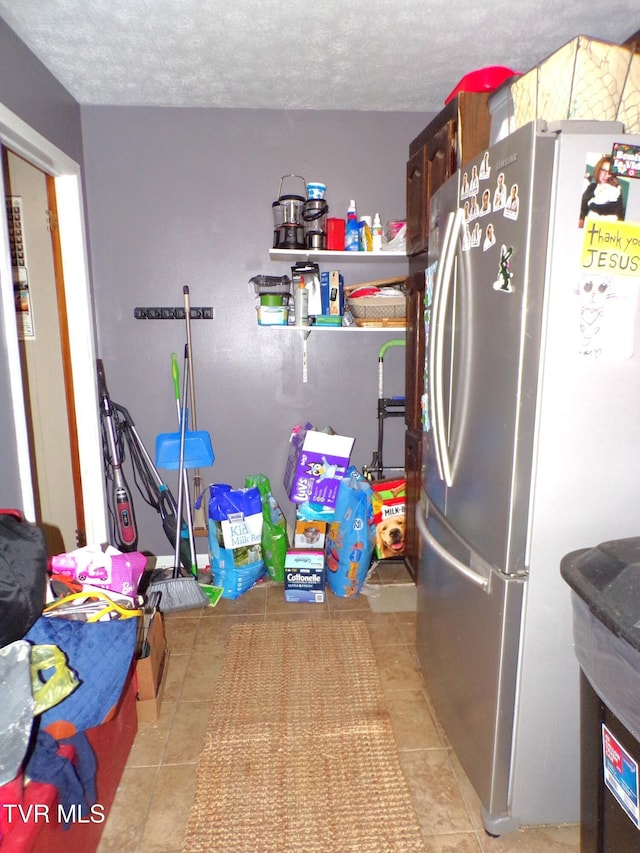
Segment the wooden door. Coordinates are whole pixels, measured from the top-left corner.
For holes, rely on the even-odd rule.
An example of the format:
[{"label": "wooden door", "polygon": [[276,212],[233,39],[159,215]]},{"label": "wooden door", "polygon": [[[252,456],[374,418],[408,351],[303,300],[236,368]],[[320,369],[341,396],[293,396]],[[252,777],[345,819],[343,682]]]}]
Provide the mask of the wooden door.
[{"label": "wooden door", "polygon": [[407,291],[405,386],[405,423],[408,429],[419,430],[421,422],[421,405],[422,385],[424,369],[424,306],[425,276],[424,271],[417,271],[408,276],[406,285]]},{"label": "wooden door", "polygon": [[428,221],[424,210],[427,197],[427,174],[428,166],[426,160],[426,145],[413,154],[407,163],[407,255],[411,256],[425,252],[427,248],[428,230]]},{"label": "wooden door", "polygon": [[71,374],[67,317],[53,178],[11,151],[3,148],[3,158],[21,364],[36,515],[36,521],[43,529],[50,554],[70,551],[86,542],[73,387]]},{"label": "wooden door", "polygon": [[[457,123],[455,119],[451,119],[442,126],[426,144],[428,168],[428,180],[426,188],[426,215],[428,221],[429,213],[429,201],[431,197],[454,173],[457,167],[457,156],[456,152],[457,140]],[[427,225],[427,244],[428,242],[428,223]]]},{"label": "wooden door", "polygon": [[406,487],[405,555],[405,563],[408,570],[414,579],[417,579],[419,568],[419,534],[416,521],[416,509],[420,501],[422,454],[422,429],[407,429],[405,436],[405,465]]}]

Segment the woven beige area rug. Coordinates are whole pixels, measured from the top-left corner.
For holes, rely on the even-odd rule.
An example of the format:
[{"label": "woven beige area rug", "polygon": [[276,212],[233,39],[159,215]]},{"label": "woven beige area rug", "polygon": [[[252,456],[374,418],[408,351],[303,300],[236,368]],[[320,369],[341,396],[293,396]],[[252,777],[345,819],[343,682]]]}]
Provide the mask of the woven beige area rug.
[{"label": "woven beige area rug", "polygon": [[198,765],[195,799],[184,838],[183,851],[214,851],[218,853],[412,853],[425,850],[410,793],[400,766],[390,719],[386,710],[368,630],[364,622],[347,620],[318,622],[305,621],[285,623],[265,622],[234,627],[230,635],[212,709],[205,746]]}]

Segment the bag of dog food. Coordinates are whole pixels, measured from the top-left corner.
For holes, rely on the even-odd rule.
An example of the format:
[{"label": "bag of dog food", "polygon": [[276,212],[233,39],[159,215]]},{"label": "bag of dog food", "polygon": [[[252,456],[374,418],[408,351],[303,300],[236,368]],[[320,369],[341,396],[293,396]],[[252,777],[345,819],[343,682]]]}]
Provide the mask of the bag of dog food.
[{"label": "bag of dog food", "polygon": [[261,496],[257,487],[245,489],[233,489],[228,484],[217,484],[209,486],[209,514],[208,535],[211,566],[215,585],[223,588],[222,598],[235,599],[252,587],[265,573],[265,565],[262,555],[262,540],[263,518]]},{"label": "bag of dog food", "polygon": [[263,516],[263,525],[261,541],[263,559],[269,576],[276,582],[284,583],[285,561],[288,544],[286,520],[278,503],[272,493],[269,479],[264,474],[248,475],[245,482],[245,488],[257,487],[260,492]]},{"label": "bag of dog food", "polygon": [[350,597],[358,595],[366,578],[370,565],[375,539],[375,526],[373,522],[372,497],[371,484],[351,465],[339,487],[333,522],[328,525],[325,556],[327,583],[334,594],[340,597]]},{"label": "bag of dog food", "polygon": [[375,553],[378,560],[403,557],[405,548],[406,479],[389,479],[371,482],[372,491],[373,515],[376,528]]}]

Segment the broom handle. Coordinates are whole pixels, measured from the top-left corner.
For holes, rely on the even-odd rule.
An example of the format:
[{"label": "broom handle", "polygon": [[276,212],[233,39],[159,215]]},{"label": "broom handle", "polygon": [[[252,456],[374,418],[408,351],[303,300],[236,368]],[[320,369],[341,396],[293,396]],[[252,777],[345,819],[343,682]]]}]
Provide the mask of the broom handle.
[{"label": "broom handle", "polygon": [[[191,416],[192,429],[197,430],[196,404],[195,401],[195,384],[194,379],[191,336],[190,297],[190,293],[189,286],[185,285],[183,289],[184,304],[186,327],[186,338],[190,356],[188,360],[189,370],[189,376]],[[200,506],[194,509],[194,526],[199,529],[206,529],[206,521],[204,511],[204,503],[202,500]],[[202,483],[199,468],[195,468],[192,475],[194,490],[194,498],[196,499],[200,496],[202,489]]]},{"label": "broom handle", "polygon": [[183,289],[185,317],[186,323],[186,338],[189,355],[188,362],[189,377],[190,381],[189,386],[189,394],[192,430],[197,430],[197,423],[195,401],[195,390],[193,368],[191,335],[190,312],[190,300],[189,287],[185,285]]},{"label": "broom handle", "polygon": [[[181,526],[182,518],[182,511],[186,509],[186,515],[192,573],[197,576],[197,560],[190,503],[188,473],[186,469],[182,463],[179,479],[179,490],[183,495],[183,501],[177,511],[178,526]],[[182,397],[180,396],[178,363],[176,354],[172,352],[172,375],[176,400],[178,421],[182,437],[183,427],[186,434],[188,383],[188,372],[187,368],[188,358],[188,345],[185,345],[185,360]]]},{"label": "broom handle", "polygon": [[[177,515],[176,534],[174,556],[174,563],[173,576],[178,578],[180,570],[180,559],[181,525],[184,497],[185,475],[186,471],[184,465],[185,442],[186,434],[186,393],[185,395],[184,405],[180,403],[180,399],[177,400],[180,431],[178,484]],[[172,354],[172,363],[178,363],[174,353]],[[175,369],[173,375],[175,384]]]},{"label": "broom handle", "polygon": [[[186,510],[187,524],[191,562],[191,569],[194,577],[197,577],[197,559],[195,543],[191,501],[189,493],[189,479],[186,469],[183,470],[184,480],[184,486],[186,498],[185,506]],[[190,360],[189,345],[185,344],[184,360],[183,405],[184,419],[186,422],[186,410],[189,384],[189,370],[188,368]]]}]

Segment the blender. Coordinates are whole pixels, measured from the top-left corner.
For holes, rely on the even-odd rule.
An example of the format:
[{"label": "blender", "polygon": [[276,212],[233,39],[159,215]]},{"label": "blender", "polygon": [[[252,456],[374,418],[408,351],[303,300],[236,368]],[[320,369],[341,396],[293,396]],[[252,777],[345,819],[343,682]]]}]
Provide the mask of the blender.
[{"label": "blender", "polygon": [[[306,183],[303,177],[296,175],[286,175],[281,178],[279,196],[272,206],[274,221],[274,248],[283,249],[301,249],[305,248],[304,228],[302,214],[306,198]],[[302,194],[292,191],[300,188],[296,182],[300,182],[302,189]],[[288,191],[283,193],[283,188]]]},{"label": "blender", "polygon": [[326,249],[326,225],[328,210],[328,203],[324,198],[318,199],[309,199],[304,203],[302,215],[304,223],[304,232],[306,248],[317,250],[322,250]]}]

